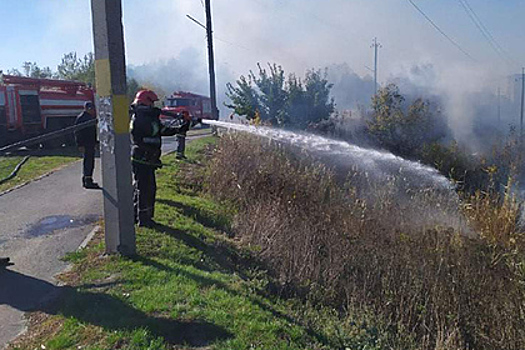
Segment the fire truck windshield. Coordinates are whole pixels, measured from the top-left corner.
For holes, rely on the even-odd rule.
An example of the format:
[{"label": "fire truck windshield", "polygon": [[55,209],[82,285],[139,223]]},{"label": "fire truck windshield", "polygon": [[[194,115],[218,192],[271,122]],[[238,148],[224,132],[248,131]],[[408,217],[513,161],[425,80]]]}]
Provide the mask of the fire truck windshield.
[{"label": "fire truck windshield", "polygon": [[168,107],[173,107],[190,106],[195,105],[193,104],[191,99],[183,98],[176,98],[172,99],[167,99],[165,105]]}]

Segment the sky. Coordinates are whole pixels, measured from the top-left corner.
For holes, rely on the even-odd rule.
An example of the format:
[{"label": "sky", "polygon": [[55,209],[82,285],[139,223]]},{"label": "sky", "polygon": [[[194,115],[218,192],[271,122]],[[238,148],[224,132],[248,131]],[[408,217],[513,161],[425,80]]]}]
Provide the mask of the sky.
[{"label": "sky", "polygon": [[[417,5],[447,34],[477,61],[471,60],[436,31],[407,0],[212,0],[216,46],[217,63],[228,68],[235,74],[241,74],[255,67],[257,62],[276,62],[299,73],[309,68],[325,66],[332,63],[346,63],[361,76],[368,72],[366,66],[373,67],[373,51],[370,46],[375,36],[383,46],[379,51],[379,78],[385,80],[390,74],[416,63],[431,63],[438,67],[468,67],[472,69],[492,69],[502,74],[517,72],[525,60],[525,32],[523,22],[525,14],[525,2],[516,0],[469,0],[470,5],[496,40],[515,62],[511,65],[499,57],[469,18],[458,0],[413,0]],[[41,65],[55,67],[64,53],[74,51],[81,54],[93,50],[90,5],[89,0],[0,0],[0,12],[4,29],[0,31],[1,42],[0,69],[19,67],[23,61],[34,61]],[[205,63],[206,58],[204,30],[186,18],[186,13],[204,22],[204,9],[200,0],[123,0],[127,63],[138,65],[176,57],[189,48],[195,49]]]}]

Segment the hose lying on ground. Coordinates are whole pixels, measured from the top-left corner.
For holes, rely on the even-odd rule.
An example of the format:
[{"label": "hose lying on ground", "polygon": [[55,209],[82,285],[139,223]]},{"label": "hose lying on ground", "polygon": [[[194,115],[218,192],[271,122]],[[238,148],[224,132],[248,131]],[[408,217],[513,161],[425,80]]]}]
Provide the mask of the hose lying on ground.
[{"label": "hose lying on ground", "polygon": [[96,120],[95,119],[76,125],[70,126],[63,129],[57,130],[38,136],[34,137],[30,139],[17,142],[13,144],[2,147],[0,147],[0,154],[4,154],[25,146],[28,146],[37,144],[67,135],[73,132],[84,129],[91,126],[96,125]]},{"label": "hose lying on ground", "polygon": [[17,165],[11,173],[10,175],[5,178],[0,180],[0,185],[1,185],[12,179],[16,176],[18,172],[22,167],[28,160],[31,157],[29,156],[25,156]]}]

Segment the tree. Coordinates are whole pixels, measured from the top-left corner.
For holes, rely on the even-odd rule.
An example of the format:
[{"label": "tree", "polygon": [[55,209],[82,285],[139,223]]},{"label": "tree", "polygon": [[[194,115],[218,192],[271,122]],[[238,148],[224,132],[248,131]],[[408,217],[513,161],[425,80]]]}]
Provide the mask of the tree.
[{"label": "tree", "polygon": [[227,96],[231,99],[232,103],[226,106],[234,110],[235,113],[239,115],[244,116],[249,120],[253,120],[260,116],[258,110],[260,110],[259,101],[259,95],[256,91],[253,85],[253,82],[250,75],[248,77],[242,76],[236,82],[237,86],[234,86],[230,83],[227,84]]},{"label": "tree", "polygon": [[58,76],[60,79],[71,80],[76,80],[84,82],[92,85],[93,87],[95,84],[95,60],[92,51],[85,55],[82,59],[78,57],[76,52],[71,52],[64,55],[62,59],[60,64],[57,66]]},{"label": "tree", "polygon": [[286,80],[285,73],[281,66],[268,64],[268,69],[264,69],[258,64],[259,71],[257,77],[252,70],[247,77],[242,76],[236,81],[236,85],[227,83],[227,95],[232,102],[228,105],[236,114],[245,116],[250,120],[260,117],[261,121],[285,127],[304,129],[309,125],[327,119],[334,110],[334,103],[330,96],[330,90],[332,86],[326,79],[326,75],[319,70],[312,70],[307,72],[304,83],[292,73]]},{"label": "tree", "polygon": [[285,89],[285,76],[283,68],[275,64],[269,65],[269,71],[262,68],[258,63],[259,73],[257,77],[251,70],[247,78],[243,76],[236,82],[238,86],[234,86],[230,83],[227,84],[227,96],[232,100],[232,104],[227,107],[234,109],[235,113],[246,116],[250,120],[255,118],[257,114],[260,116],[261,121],[270,123],[273,125],[284,125],[286,122],[286,109],[287,93]]},{"label": "tree", "polygon": [[304,88],[301,80],[292,75],[288,78],[287,89],[289,94],[288,99],[288,107],[289,123],[291,127],[303,129],[313,124],[317,124],[328,119],[335,109],[335,102],[330,96],[330,91],[333,85],[329,83],[326,77],[326,70],[323,74],[320,70],[309,70],[306,74],[304,84]]},{"label": "tree", "polygon": [[288,95],[287,104],[287,109],[289,120],[295,127],[300,128],[304,128],[307,126],[309,118],[309,103],[306,91],[300,78],[298,78],[293,74],[291,74],[288,79],[287,86]]},{"label": "tree", "polygon": [[17,69],[15,68],[11,68],[13,69],[8,69],[7,72],[8,75],[19,76],[23,76],[21,72]]},{"label": "tree", "polygon": [[[22,68],[24,73],[19,75],[34,78],[52,78],[54,77],[54,73],[52,71],[49,67],[44,67],[42,68],[38,66],[36,62],[31,62],[27,61],[23,63]],[[17,73],[21,73],[18,70],[14,69],[13,71],[14,75],[17,75]]]},{"label": "tree", "polygon": [[140,84],[138,83],[136,79],[132,78],[128,78],[127,85],[127,93],[128,99],[130,103],[132,102],[136,94],[141,88]]},{"label": "tree", "polygon": [[275,64],[271,65],[269,63],[269,72],[258,65],[259,71],[259,75],[258,79],[251,71],[250,73],[252,78],[260,92],[259,97],[259,111],[262,120],[267,120],[273,125],[285,125],[287,121],[286,105],[287,103],[287,92],[285,89],[285,73],[281,66]]},{"label": "tree", "polygon": [[371,118],[367,124],[367,132],[380,146],[396,154],[403,156],[412,157],[418,154],[424,145],[430,144],[438,142],[450,134],[446,121],[433,103],[419,98],[415,99],[409,106],[405,106],[405,99],[401,94],[398,87],[394,84],[390,84],[381,90],[373,97],[372,104],[373,112]]}]

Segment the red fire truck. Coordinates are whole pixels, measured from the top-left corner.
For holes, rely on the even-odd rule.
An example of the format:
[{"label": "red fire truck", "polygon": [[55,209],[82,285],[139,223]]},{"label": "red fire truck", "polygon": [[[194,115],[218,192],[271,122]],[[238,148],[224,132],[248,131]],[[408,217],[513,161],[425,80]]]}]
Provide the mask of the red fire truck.
[{"label": "red fire truck", "polygon": [[76,116],[82,112],[84,103],[88,101],[94,102],[94,90],[83,82],[48,79],[38,79],[0,74],[0,145],[4,145],[14,142],[73,125]]},{"label": "red fire truck", "polygon": [[[193,120],[200,119],[212,119],[211,102],[210,98],[208,97],[188,92],[176,91],[172,95],[165,97],[163,110],[165,110],[180,113],[184,111],[188,111]],[[161,118],[170,119],[166,116],[161,116]]]}]

